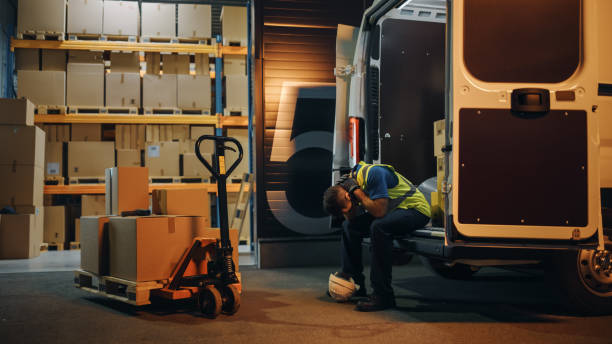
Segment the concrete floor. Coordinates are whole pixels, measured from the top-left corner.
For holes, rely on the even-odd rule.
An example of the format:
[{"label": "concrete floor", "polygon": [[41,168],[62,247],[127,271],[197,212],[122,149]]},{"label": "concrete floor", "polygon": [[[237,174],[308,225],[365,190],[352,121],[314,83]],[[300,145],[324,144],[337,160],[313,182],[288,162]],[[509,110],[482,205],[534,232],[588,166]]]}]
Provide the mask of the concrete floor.
[{"label": "concrete floor", "polygon": [[90,294],[73,288],[71,271],[0,274],[0,336],[2,343],[27,343],[36,342],[59,343],[85,342],[96,343],[175,343],[195,343],[216,341],[220,343],[317,343],[322,342],[345,343],[493,343],[612,343],[612,336],[609,331],[612,317],[579,317],[568,315],[559,307],[554,288],[550,288],[541,274],[525,274],[494,269],[486,269],[479,272],[473,281],[450,281],[433,276],[417,260],[409,265],[394,268],[394,283],[398,304],[398,309],[374,313],[355,312],[353,304],[336,304],[325,295],[328,275],[334,268],[315,268],[260,270],[241,266],[244,285],[241,310],[233,316],[221,316],[214,320],[204,318],[187,302],[170,304],[162,302],[139,308]]}]

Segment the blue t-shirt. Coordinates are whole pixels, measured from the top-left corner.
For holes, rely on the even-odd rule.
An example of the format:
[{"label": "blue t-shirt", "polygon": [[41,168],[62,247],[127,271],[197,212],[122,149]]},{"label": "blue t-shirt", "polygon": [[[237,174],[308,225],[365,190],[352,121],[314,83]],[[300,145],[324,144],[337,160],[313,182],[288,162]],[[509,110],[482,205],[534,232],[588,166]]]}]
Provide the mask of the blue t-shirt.
[{"label": "blue t-shirt", "polygon": [[[398,185],[398,180],[395,174],[393,173],[387,168],[380,166],[374,166],[370,168],[367,179],[367,190],[364,190],[370,199],[374,200],[381,198],[390,198],[387,190],[394,187]],[[357,165],[355,170],[356,174],[363,165]]]}]

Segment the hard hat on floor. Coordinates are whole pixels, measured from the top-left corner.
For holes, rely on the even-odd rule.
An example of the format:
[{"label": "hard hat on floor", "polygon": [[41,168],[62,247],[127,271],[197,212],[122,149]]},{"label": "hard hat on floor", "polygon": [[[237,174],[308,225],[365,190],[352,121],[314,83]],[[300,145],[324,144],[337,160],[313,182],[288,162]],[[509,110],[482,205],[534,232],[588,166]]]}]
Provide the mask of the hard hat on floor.
[{"label": "hard hat on floor", "polygon": [[360,286],[355,283],[352,277],[344,273],[340,272],[333,273],[335,274],[330,274],[329,281],[329,285],[328,289],[331,297],[338,302],[343,302],[347,301],[359,290]]}]

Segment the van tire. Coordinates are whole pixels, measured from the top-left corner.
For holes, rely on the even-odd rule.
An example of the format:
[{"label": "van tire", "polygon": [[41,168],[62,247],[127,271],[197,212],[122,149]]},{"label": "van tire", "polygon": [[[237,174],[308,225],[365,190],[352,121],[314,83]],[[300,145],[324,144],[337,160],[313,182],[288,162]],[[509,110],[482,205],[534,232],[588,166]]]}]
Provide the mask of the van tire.
[{"label": "van tire", "polygon": [[471,278],[478,270],[478,269],[468,265],[457,263],[451,266],[447,265],[445,261],[439,259],[428,257],[423,256],[419,256],[420,260],[427,269],[436,274],[440,276],[448,279],[461,280],[467,280]]},{"label": "van tire", "polygon": [[[595,315],[612,314],[612,283],[595,283],[598,287],[588,286],[593,283],[593,277],[585,277],[591,273],[588,269],[588,259],[595,252],[592,250],[573,250],[560,253],[552,258],[548,267],[547,272],[551,273],[552,279],[560,290],[564,298],[563,302],[569,310],[580,314],[591,315]],[[604,292],[607,285],[608,291]]]}]

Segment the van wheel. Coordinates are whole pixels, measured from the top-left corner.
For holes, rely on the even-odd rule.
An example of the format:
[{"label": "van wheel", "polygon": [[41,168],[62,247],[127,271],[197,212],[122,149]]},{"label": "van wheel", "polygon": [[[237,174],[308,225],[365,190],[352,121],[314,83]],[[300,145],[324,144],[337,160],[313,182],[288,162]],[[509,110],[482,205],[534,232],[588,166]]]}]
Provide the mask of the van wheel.
[{"label": "van wheel", "polygon": [[570,309],[579,313],[592,314],[612,314],[612,252],[605,250],[606,251],[586,250],[583,249],[578,251],[565,252],[554,258],[551,268],[562,292],[566,298],[565,302]]},{"label": "van wheel", "polygon": [[445,261],[429,257],[419,256],[424,266],[434,273],[440,276],[445,278],[459,280],[463,280],[470,279],[479,269],[478,267],[457,263],[450,265]]}]

